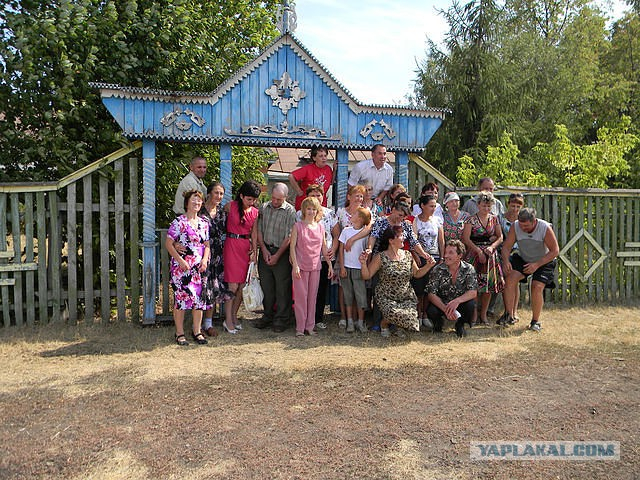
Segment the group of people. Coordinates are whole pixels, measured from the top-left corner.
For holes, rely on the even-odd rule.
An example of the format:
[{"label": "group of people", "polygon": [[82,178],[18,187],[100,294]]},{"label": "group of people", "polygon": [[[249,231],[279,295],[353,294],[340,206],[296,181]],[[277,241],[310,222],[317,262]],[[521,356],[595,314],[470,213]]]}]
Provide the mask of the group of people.
[{"label": "group of people", "polygon": [[[324,316],[327,289],[331,282],[338,283],[341,315],[339,326],[349,332],[379,331],[383,338],[425,328],[441,333],[446,321],[451,321],[459,338],[466,334],[465,325],[488,324],[488,312],[493,299],[502,292],[506,311],[496,322],[504,327],[517,322],[518,284],[532,275],[531,297],[532,319],[529,328],[539,330],[544,288],[553,287],[557,241],[550,224],[536,217],[535,209],[525,208],[522,194],[511,194],[506,208],[493,196],[494,182],[489,177],[479,180],[479,193],[461,207],[458,193],[448,192],[439,205],[437,184],[425,184],[415,205],[403,185],[393,184],[393,168],[388,164],[384,145],[375,145],[370,159],[358,163],[349,175],[346,203],[335,211],[327,206],[327,191],[333,183],[333,171],[327,163],[328,151],[324,146],[311,148],[311,163],[291,173],[289,179],[295,198],[295,206],[287,201],[289,187],[283,183],[273,184],[268,201],[257,207],[256,202],[261,193],[260,185],[250,179],[239,188],[234,200],[223,206],[224,186],[217,182],[204,189],[205,159],[193,158],[189,173],[178,186],[174,210],[178,215],[168,230],[165,246],[171,257],[171,283],[174,293],[175,341],[180,345],[189,345],[184,329],[184,311],[192,310],[192,339],[199,344],[207,343],[206,336],[218,335],[211,322],[216,305],[224,306],[223,330],[235,336],[243,329],[238,313],[250,263],[256,264],[264,297],[264,316],[252,324],[255,328],[284,332],[295,317],[295,336],[315,335],[327,326]],[[364,312],[372,311],[368,326]]]}]

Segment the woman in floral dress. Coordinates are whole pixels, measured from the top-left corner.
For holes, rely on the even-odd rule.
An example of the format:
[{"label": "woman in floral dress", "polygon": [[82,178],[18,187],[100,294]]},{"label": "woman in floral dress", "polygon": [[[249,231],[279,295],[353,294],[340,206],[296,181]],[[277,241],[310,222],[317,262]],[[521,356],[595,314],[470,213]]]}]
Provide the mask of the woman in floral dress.
[{"label": "woman in floral dress", "polygon": [[[363,251],[360,258],[362,278],[366,280],[378,273],[379,279],[375,291],[375,300],[382,314],[381,333],[382,337],[389,337],[391,333],[389,328],[390,324],[395,324],[398,328],[419,331],[419,325],[417,311],[417,297],[410,282],[411,278],[421,278],[435,265],[435,261],[429,257],[426,264],[419,269],[410,253],[403,250],[404,238],[403,228],[399,226],[390,226],[381,237],[381,252],[375,255],[367,265],[368,251]],[[401,330],[397,330],[398,334],[402,335]]]},{"label": "woman in floral dress", "polygon": [[[177,343],[181,346],[188,345],[184,332],[184,312],[188,309],[192,310],[192,337],[199,344],[206,344],[207,340],[201,332],[201,325],[203,310],[207,310],[210,306],[201,299],[203,284],[206,280],[205,272],[208,265],[210,252],[209,247],[209,223],[198,215],[204,200],[201,191],[191,190],[184,193],[184,204],[185,214],[181,215],[172,222],[168,230],[165,246],[171,257],[170,266],[170,283],[174,292],[174,309],[173,313],[176,330],[175,337]],[[175,247],[176,242],[184,247],[184,253],[180,254]]]},{"label": "woman in floral dress", "polygon": [[479,322],[488,326],[487,314],[491,293],[501,293],[504,287],[504,281],[498,254],[498,248],[503,240],[502,231],[498,217],[490,212],[496,200],[490,191],[483,191],[478,196],[477,202],[479,210],[476,214],[471,216],[465,223],[462,240],[467,249],[466,261],[474,266],[478,277],[478,293],[480,297]]},{"label": "woman in floral dress", "polygon": [[465,222],[469,217],[468,213],[460,210],[460,198],[456,192],[450,192],[445,195],[443,203],[445,210],[443,214],[443,226],[445,241],[445,243],[451,240],[461,240]]}]

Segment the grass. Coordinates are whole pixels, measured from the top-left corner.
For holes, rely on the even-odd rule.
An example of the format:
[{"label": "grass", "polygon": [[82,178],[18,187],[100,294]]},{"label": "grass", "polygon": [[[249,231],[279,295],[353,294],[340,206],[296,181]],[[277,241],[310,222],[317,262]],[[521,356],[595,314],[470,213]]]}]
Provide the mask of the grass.
[{"label": "grass", "polygon": [[[461,341],[452,333],[411,335],[408,340],[344,333],[335,324],[315,337],[295,338],[292,329],[280,335],[248,327],[238,336],[222,335],[205,346],[176,347],[172,327],[144,328],[129,324],[63,326],[50,325],[33,328],[11,328],[0,331],[0,357],[3,373],[0,377],[0,441],[5,448],[0,461],[0,478],[170,478],[579,478],[632,478],[640,469],[637,432],[640,425],[640,358],[637,308],[545,310],[541,334],[527,331],[522,322],[507,330],[475,328]],[[528,440],[620,440],[623,458],[617,462],[470,462],[470,440]]]}]

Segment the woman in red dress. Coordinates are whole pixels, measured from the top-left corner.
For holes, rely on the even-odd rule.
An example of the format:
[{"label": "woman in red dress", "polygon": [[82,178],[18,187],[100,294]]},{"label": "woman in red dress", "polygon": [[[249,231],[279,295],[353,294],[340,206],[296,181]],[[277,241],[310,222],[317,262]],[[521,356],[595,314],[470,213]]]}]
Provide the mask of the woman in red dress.
[{"label": "woman in red dress", "polygon": [[223,250],[224,279],[229,289],[234,295],[233,299],[225,303],[225,320],[222,325],[228,333],[235,334],[242,328],[238,321],[237,315],[242,297],[242,289],[245,282],[250,261],[256,262],[257,256],[257,232],[252,228],[258,216],[258,210],[254,205],[261,192],[260,185],[254,181],[245,181],[236,195],[236,200],[224,206],[228,213],[226,238]]}]

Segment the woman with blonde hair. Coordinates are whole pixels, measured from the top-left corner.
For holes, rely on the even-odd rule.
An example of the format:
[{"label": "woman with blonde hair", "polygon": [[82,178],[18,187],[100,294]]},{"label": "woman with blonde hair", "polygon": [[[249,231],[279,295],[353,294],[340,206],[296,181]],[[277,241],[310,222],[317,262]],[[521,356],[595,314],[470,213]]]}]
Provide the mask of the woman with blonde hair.
[{"label": "woman with blonde hair", "polygon": [[472,265],[476,271],[478,283],[478,293],[480,297],[479,322],[485,325],[489,325],[487,315],[491,294],[503,292],[504,286],[504,280],[498,253],[498,247],[503,243],[503,235],[498,217],[491,212],[496,199],[490,191],[482,191],[477,198],[478,212],[468,219],[464,227],[462,240],[467,249],[466,261]]},{"label": "woman with blonde hair", "polygon": [[[330,256],[323,225],[317,222],[322,218],[322,210],[319,201],[313,197],[307,197],[301,203],[302,220],[295,223],[292,229],[290,239],[290,258],[292,266],[294,305],[294,311],[296,319],[296,336],[315,335],[315,319],[316,299],[321,269],[321,255],[326,259]],[[325,260],[328,264],[328,275],[333,277],[333,270],[330,260]]]}]

